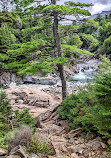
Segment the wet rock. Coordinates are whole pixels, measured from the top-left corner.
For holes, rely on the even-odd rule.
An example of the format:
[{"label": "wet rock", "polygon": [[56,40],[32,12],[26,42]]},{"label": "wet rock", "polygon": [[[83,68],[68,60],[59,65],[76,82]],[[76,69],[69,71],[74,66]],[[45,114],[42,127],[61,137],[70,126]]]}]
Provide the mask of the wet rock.
[{"label": "wet rock", "polygon": [[26,83],[28,83],[32,84],[30,83],[35,84],[48,85],[55,85],[57,82],[57,80],[49,74],[49,75],[45,77],[35,76],[31,75],[33,76],[24,76],[23,80],[25,84]]},{"label": "wet rock", "polygon": [[89,65],[88,67],[87,65],[83,67],[83,70],[89,70]]},{"label": "wet rock", "polygon": [[81,69],[81,72],[84,72],[84,69]]},{"label": "wet rock", "polygon": [[35,154],[31,154],[30,156],[29,154],[30,158],[39,158],[39,156]]}]

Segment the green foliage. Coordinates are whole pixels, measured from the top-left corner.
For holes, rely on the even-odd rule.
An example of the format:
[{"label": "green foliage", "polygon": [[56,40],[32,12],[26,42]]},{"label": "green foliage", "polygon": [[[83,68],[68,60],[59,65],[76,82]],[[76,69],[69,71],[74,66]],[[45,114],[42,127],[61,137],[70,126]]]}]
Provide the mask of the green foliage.
[{"label": "green foliage", "polygon": [[10,26],[15,23],[15,19],[12,14],[12,13],[7,12],[9,11],[3,11],[1,12],[0,13],[0,28],[3,22],[4,23],[8,23],[6,24]]},{"label": "green foliage", "polygon": [[88,91],[82,91],[84,92],[80,92],[77,94],[73,94],[64,100],[62,105],[59,109],[59,111],[58,111],[60,115],[63,119],[67,119],[69,120],[71,129],[74,129],[79,127],[82,126],[87,130],[91,130],[87,128],[92,125],[91,122],[87,121],[89,122],[83,120],[83,116],[85,115],[85,111],[90,104],[92,104],[93,97],[92,93],[91,95]]},{"label": "green foliage", "polygon": [[81,38],[81,39],[83,42],[83,46],[81,47],[88,47],[86,48],[90,47],[90,49],[93,53],[96,49],[97,51],[97,49],[99,46],[99,41],[91,35],[89,34],[81,33],[79,34]]},{"label": "green foliage", "polygon": [[67,6],[61,5],[50,5],[46,6],[43,10],[43,12],[51,12],[49,11],[54,10],[58,12],[59,14],[64,15],[73,15],[73,14],[77,16],[77,14],[80,14],[90,16],[91,15],[88,10],[77,8],[79,7],[71,8]]},{"label": "green foliage", "polygon": [[0,112],[1,114],[10,115],[12,111],[12,109],[10,105],[10,100],[8,99],[6,94],[5,91],[4,91],[0,89]]},{"label": "green foliage", "polygon": [[31,117],[33,116],[29,113],[29,109],[25,109],[21,112],[17,111],[14,111],[16,116],[14,120],[13,118],[13,123],[16,127],[18,123],[18,126],[25,125],[27,125],[33,128],[33,129],[35,132],[36,120]]},{"label": "green foliage", "polygon": [[81,38],[77,35],[76,35],[73,37],[72,38],[70,42],[72,46],[73,45],[77,46],[77,48],[81,48],[81,47],[83,43],[80,39]]},{"label": "green foliage", "polygon": [[39,136],[35,135],[34,135],[31,142],[30,147],[26,150],[30,153],[35,153],[36,154],[38,153],[47,154],[45,155],[50,154],[51,151],[50,150],[46,142],[42,142],[39,140]]},{"label": "green foliage", "polygon": [[[67,119],[69,120],[71,129],[75,129],[76,128],[81,127],[86,131],[94,131],[109,138],[111,137],[111,105],[111,97],[110,99],[111,93],[111,63],[105,58],[103,58],[103,64],[102,64],[100,73],[97,79],[95,84],[92,86],[85,88],[87,90],[83,90],[81,91],[77,94],[73,94],[65,99],[62,104],[58,112],[63,119]],[[104,68],[107,67],[107,69]]]},{"label": "green foliage", "polygon": [[9,101],[11,100],[7,99],[7,97],[6,93],[2,90],[0,90],[0,147],[6,148],[7,146],[6,142],[5,141],[5,136],[8,131],[9,131],[10,127],[10,125],[7,120],[7,116],[11,114],[12,112],[12,111],[11,107],[9,103],[11,102]]},{"label": "green foliage", "polygon": [[103,49],[103,54],[105,52],[107,54],[111,54],[111,36],[108,37],[110,38],[105,39],[102,47]]},{"label": "green foliage", "polygon": [[74,7],[78,7],[77,6],[82,8],[85,7],[89,7],[94,5],[91,3],[90,4],[82,3],[79,2],[75,3],[71,1],[68,1],[64,3],[66,4],[66,5]]},{"label": "green foliage", "polygon": [[99,13],[96,18],[94,20],[100,23],[102,21],[102,17]]},{"label": "green foliage", "polygon": [[[28,109],[25,109],[25,110],[21,112],[17,111],[13,111],[11,106],[10,105],[10,100],[8,99],[6,94],[5,91],[1,90],[0,91],[0,147],[6,148],[8,147],[6,139],[7,132],[11,131],[12,125],[15,128],[17,128],[21,126],[21,125],[25,125],[30,126],[33,130],[34,133],[36,128],[36,120],[32,118],[32,115],[30,114]],[[12,114],[14,114],[14,117],[12,117]],[[10,119],[11,117],[11,121]]]},{"label": "green foliage", "polygon": [[1,44],[0,48],[0,52],[6,52],[8,48],[9,50],[10,46],[10,45],[15,43],[16,39],[15,37],[11,32],[7,24],[6,23],[2,23],[0,30],[0,44]]},{"label": "green foliage", "polygon": [[77,46],[73,45],[74,46],[70,45],[64,45],[63,43],[62,48],[64,51],[68,50],[69,52],[73,52],[81,54],[93,55],[91,52],[82,50],[82,49],[77,48]]},{"label": "green foliage", "polygon": [[104,23],[103,26],[100,27],[99,34],[99,39],[101,42],[105,42],[103,41],[108,38],[111,34],[111,22],[106,22],[108,23]]},{"label": "green foliage", "polygon": [[91,34],[97,31],[99,27],[99,23],[95,21],[87,19],[83,19],[83,21],[81,25],[80,23],[79,32],[87,34]]}]

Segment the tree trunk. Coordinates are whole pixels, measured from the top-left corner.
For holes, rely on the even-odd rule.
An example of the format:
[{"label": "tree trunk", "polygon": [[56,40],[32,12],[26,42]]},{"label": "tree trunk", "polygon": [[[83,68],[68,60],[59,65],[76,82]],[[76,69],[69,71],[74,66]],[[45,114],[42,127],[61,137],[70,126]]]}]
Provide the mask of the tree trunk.
[{"label": "tree trunk", "polygon": [[[54,17],[53,29],[53,33],[55,38],[56,45],[58,53],[58,57],[62,57],[62,51],[60,39],[59,35],[58,26],[58,12],[57,11],[53,11]],[[66,98],[67,94],[66,79],[64,71],[64,66],[62,64],[58,64],[58,69],[59,71],[62,84],[62,99]],[[51,0],[52,4],[56,4],[56,0]]]}]

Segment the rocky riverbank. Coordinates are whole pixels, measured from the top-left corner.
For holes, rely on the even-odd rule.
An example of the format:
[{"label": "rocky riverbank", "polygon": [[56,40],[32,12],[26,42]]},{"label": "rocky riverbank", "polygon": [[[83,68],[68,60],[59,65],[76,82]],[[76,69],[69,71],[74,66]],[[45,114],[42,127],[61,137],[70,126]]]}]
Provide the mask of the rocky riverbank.
[{"label": "rocky riverbank", "polygon": [[57,112],[57,110],[61,104],[61,97],[59,96],[52,96],[44,92],[40,89],[36,87],[32,87],[26,85],[22,85],[18,86],[14,86],[16,87],[6,89],[8,96],[11,100],[11,103],[14,110],[22,110],[26,108],[29,108],[33,116],[37,121],[38,126],[36,130],[36,135],[40,137],[40,142],[45,141],[50,144],[51,144],[53,150],[52,154],[48,156],[44,156],[41,154],[35,155],[37,154],[28,155],[25,151],[20,145],[19,148],[21,149],[13,149],[14,152],[10,152],[10,156],[1,156],[4,153],[2,152],[6,153],[7,152],[2,149],[0,149],[0,156],[2,158],[110,158],[110,152],[107,151],[107,147],[108,143],[111,143],[111,141],[109,138],[108,142],[103,138],[92,133],[87,133],[85,136],[82,132],[82,129],[80,128],[70,131],[69,128],[69,124],[67,120],[61,120]]},{"label": "rocky riverbank", "polygon": [[[62,100],[61,97],[61,83],[59,78],[56,73],[48,75],[48,76],[43,78],[38,76],[18,77],[16,75],[10,75],[7,71],[7,76],[9,75],[9,81],[6,76],[6,79],[4,73],[1,74],[2,82],[9,88],[5,89],[8,96],[11,100],[11,104],[14,110],[18,110],[21,111],[27,108],[29,109],[29,111],[37,121],[36,135],[39,136],[41,142],[45,140],[49,144],[50,144],[53,150],[53,154],[46,156],[41,155],[43,154],[37,154],[39,155],[34,154],[30,155],[26,153],[24,149],[20,146],[8,154],[10,155],[6,157],[7,151],[0,149],[0,157],[3,158],[110,158],[111,154],[106,148],[111,144],[111,139],[107,140],[103,137],[98,136],[92,133],[83,134],[83,130],[80,128],[73,130],[69,131],[69,124],[67,120],[61,120],[57,112],[58,109],[61,105]],[[90,66],[95,72],[98,67],[98,60],[93,59],[85,61],[80,60],[78,65],[77,71],[79,68],[79,73],[83,72],[83,76],[88,71],[90,71]],[[77,92],[79,86],[86,84],[86,82],[78,81],[67,82],[68,94],[70,94],[73,92]],[[67,77],[71,76],[73,77],[76,71],[72,68],[66,68],[67,72]],[[23,84],[23,82],[26,83],[28,84]],[[7,85],[5,84],[7,80]]]}]

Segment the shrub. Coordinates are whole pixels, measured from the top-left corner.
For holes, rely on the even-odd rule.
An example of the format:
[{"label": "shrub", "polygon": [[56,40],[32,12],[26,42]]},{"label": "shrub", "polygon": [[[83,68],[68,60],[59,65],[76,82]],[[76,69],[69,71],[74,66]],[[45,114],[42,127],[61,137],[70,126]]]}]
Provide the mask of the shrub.
[{"label": "shrub", "polygon": [[71,45],[75,45],[79,48],[81,48],[81,47],[83,43],[80,39],[79,35],[76,35],[72,37],[71,41]]},{"label": "shrub", "polygon": [[10,104],[10,101],[7,97],[6,93],[2,90],[0,88],[0,147],[5,148],[7,148],[7,144],[5,140],[5,137],[7,133],[10,129],[10,124],[9,124],[7,119],[8,115],[9,115],[13,112],[12,111]]},{"label": "shrub", "polygon": [[[79,127],[82,126],[82,119],[85,114],[85,112],[86,108],[90,106],[91,104],[92,106],[92,102],[93,96],[92,94],[89,94],[89,91],[85,91],[85,90],[81,92],[80,92],[77,94],[73,94],[65,99],[63,102],[62,106],[60,107],[58,111],[60,115],[63,119],[67,119],[69,120],[71,129],[74,129]],[[91,123],[90,124],[91,126]],[[84,125],[85,127],[85,124]]]},{"label": "shrub", "polygon": [[31,141],[30,147],[26,150],[31,153],[36,153],[34,154],[39,153],[46,154],[50,154],[51,151],[50,150],[46,142],[40,142],[40,141],[37,135],[34,135]]},{"label": "shrub", "polygon": [[6,94],[5,91],[4,91],[0,89],[0,113],[7,115],[10,115],[12,111],[12,109],[10,105],[10,100],[8,99]]},{"label": "shrub", "polygon": [[36,121],[33,117],[32,119],[32,115],[29,113],[29,109],[25,109],[21,112],[17,111],[19,110],[15,111],[14,111],[16,116],[13,120],[13,125],[17,126],[24,125],[24,124],[29,126],[33,128],[33,131],[35,131],[36,123]]},{"label": "shrub", "polygon": [[26,126],[22,126],[19,130],[15,131],[14,137],[13,135],[12,138],[8,138],[9,151],[12,151],[10,150],[17,146],[20,145],[28,147],[30,146],[33,133],[32,132],[31,128]]},{"label": "shrub", "polygon": [[99,43],[92,43],[90,47],[91,52],[92,52],[96,51],[99,47]]},{"label": "shrub", "polygon": [[108,37],[110,38],[105,39],[102,47],[103,47],[103,51],[107,54],[111,54],[111,36]]}]

